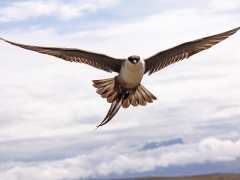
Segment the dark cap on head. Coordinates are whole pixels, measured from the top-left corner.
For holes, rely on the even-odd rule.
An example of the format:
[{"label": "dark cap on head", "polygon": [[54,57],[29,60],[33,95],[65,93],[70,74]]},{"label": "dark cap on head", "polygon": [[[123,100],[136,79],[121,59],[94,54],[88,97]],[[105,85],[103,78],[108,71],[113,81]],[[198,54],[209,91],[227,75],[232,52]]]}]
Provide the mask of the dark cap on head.
[{"label": "dark cap on head", "polygon": [[140,59],[140,57],[136,55],[131,55],[133,56],[128,57],[128,60],[133,64],[137,64]]}]

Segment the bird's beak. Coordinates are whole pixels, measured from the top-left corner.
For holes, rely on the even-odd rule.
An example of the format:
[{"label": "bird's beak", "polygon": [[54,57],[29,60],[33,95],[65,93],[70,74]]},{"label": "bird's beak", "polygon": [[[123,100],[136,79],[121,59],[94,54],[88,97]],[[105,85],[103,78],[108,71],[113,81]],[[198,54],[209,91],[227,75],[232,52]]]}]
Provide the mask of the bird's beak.
[{"label": "bird's beak", "polygon": [[133,60],[133,64],[137,64],[137,60]]}]

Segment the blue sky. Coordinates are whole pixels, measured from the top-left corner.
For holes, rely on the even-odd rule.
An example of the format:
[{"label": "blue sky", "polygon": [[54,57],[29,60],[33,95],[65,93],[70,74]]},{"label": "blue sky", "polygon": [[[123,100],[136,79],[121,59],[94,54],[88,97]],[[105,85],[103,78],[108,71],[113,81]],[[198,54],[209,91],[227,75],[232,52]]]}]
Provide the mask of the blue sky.
[{"label": "blue sky", "polygon": [[[63,60],[18,48],[1,41],[0,50],[0,180],[29,179],[78,179],[122,177],[186,175],[222,172],[239,172],[240,152],[240,80],[240,62],[239,45],[240,34],[239,32],[217,45],[186,60],[179,62],[151,75],[143,78],[142,84],[156,96],[158,100],[144,107],[121,109],[111,122],[91,133],[105,116],[110,105],[95,92],[91,80],[114,77],[116,73],[107,73],[82,64],[70,63]],[[240,2],[236,0],[225,1],[217,0],[196,2],[190,1],[159,0],[147,1],[102,0],[88,1],[0,1],[0,37],[13,41],[26,44],[48,46],[73,47],[106,54],[114,57],[125,58],[133,54],[137,54],[144,58],[163,50],[187,41],[223,32],[240,26]],[[148,144],[154,144],[154,148],[144,149]],[[177,140],[182,143],[173,143]]]}]

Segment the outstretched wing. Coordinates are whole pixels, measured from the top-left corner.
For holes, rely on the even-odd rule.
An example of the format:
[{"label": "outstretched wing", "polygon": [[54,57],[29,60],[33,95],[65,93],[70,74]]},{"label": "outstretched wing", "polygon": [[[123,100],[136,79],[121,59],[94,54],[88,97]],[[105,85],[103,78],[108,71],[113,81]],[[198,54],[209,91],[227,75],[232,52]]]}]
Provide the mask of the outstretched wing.
[{"label": "outstretched wing", "polygon": [[220,42],[224,40],[235,33],[240,29],[240,27],[239,27],[232,30],[226,32],[211,36],[184,43],[169,49],[160,52],[152,56],[145,60],[146,66],[145,73],[149,71],[149,75],[164,68],[169,65],[189,57],[197,53],[207,49]]},{"label": "outstretched wing", "polygon": [[105,55],[86,51],[78,49],[69,48],[49,47],[33,46],[21,44],[13,42],[0,38],[0,39],[13,45],[18,46],[25,49],[35,51],[41,53],[50,55],[63,59],[67,61],[74,62],[84,63],[96,68],[107,71],[108,72],[119,72],[121,68],[122,62],[125,60],[121,59],[116,59]]}]

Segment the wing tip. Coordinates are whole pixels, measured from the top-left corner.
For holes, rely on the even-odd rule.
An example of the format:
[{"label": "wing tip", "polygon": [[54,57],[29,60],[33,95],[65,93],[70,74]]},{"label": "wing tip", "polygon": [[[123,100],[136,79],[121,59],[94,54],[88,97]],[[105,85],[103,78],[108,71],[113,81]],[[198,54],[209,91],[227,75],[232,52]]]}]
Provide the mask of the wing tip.
[{"label": "wing tip", "polygon": [[4,41],[10,44],[18,46],[17,45],[17,43],[15,43],[0,37],[0,40]]},{"label": "wing tip", "polygon": [[6,42],[9,42],[7,40],[0,37],[0,40],[2,40]]}]

